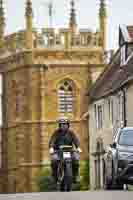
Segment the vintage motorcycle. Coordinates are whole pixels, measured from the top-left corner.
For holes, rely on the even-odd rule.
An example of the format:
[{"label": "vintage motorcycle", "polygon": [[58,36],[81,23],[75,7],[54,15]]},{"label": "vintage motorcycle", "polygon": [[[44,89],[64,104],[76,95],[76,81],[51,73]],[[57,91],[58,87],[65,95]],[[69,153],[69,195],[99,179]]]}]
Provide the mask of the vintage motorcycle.
[{"label": "vintage motorcycle", "polygon": [[63,145],[59,147],[59,149],[57,153],[58,153],[59,157],[59,159],[57,171],[57,190],[62,191],[67,191],[67,192],[72,190],[73,177],[72,170],[72,153],[77,150],[74,150],[73,146]]}]

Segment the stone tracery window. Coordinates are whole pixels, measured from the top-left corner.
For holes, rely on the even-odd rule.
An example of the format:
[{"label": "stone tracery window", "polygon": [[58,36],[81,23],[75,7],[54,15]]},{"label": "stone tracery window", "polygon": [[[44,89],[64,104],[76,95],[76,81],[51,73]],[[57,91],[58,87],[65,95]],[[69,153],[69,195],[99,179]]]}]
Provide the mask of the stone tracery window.
[{"label": "stone tracery window", "polygon": [[58,89],[58,109],[59,113],[64,114],[68,113],[72,114],[74,110],[74,89],[72,81],[68,80],[64,80],[60,85]]}]

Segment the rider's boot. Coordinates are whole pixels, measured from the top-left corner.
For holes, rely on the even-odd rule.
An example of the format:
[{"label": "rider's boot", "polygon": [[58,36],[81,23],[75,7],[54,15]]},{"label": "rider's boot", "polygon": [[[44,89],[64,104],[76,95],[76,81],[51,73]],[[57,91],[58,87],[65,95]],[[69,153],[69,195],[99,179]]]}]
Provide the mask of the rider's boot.
[{"label": "rider's boot", "polygon": [[57,162],[53,161],[52,163],[51,161],[52,174],[53,179],[56,183],[57,181]]},{"label": "rider's boot", "polygon": [[73,164],[73,182],[75,183],[79,183],[80,182],[79,171],[79,162],[78,161],[74,161]]}]

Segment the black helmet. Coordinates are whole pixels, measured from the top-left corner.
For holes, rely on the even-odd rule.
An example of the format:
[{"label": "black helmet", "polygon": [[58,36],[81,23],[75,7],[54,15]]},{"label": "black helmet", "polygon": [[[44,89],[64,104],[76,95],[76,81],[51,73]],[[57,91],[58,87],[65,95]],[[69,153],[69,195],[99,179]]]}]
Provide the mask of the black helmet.
[{"label": "black helmet", "polygon": [[59,126],[62,124],[68,124],[68,127],[70,125],[70,121],[66,118],[62,118],[58,120]]}]

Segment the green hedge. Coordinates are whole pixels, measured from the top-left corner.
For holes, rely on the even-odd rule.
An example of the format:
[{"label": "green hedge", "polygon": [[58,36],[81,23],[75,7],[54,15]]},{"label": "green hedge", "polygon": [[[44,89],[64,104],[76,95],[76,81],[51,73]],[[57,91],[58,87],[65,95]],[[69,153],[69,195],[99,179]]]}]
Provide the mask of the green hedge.
[{"label": "green hedge", "polygon": [[90,180],[89,175],[89,160],[83,160],[85,161],[81,161],[80,164],[80,190],[89,190],[89,178]]},{"label": "green hedge", "polygon": [[[51,169],[48,165],[47,167],[42,168],[42,170],[40,170],[40,172],[36,178],[36,182],[39,189],[39,192],[43,192],[56,191],[56,186],[51,176]],[[89,160],[84,160],[86,161],[80,161],[80,184],[73,184],[73,189],[74,191],[79,190],[88,190],[89,188]]]},{"label": "green hedge", "polygon": [[51,171],[50,167],[44,167],[40,172],[37,177],[36,180],[39,190],[39,192],[43,192],[56,191],[56,185],[55,185],[53,180],[51,176]]}]

